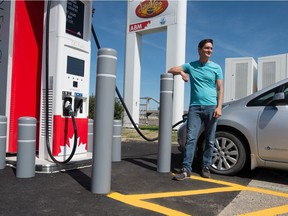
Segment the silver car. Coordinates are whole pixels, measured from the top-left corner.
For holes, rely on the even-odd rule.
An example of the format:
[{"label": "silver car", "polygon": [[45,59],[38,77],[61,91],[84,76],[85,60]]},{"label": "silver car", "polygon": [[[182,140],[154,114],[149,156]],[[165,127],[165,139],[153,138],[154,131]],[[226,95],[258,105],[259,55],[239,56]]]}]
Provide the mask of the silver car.
[{"label": "silver car", "polygon": [[[288,170],[288,79],[285,79],[244,98],[223,104],[222,116],[219,119],[217,127],[216,138],[213,157],[213,163],[211,167],[211,171],[218,174],[229,175],[233,175],[239,172],[247,165],[252,169],[259,167],[267,167],[271,168],[284,169]],[[186,123],[184,122],[180,127],[178,131],[178,136],[179,150],[182,151],[186,143]],[[195,155],[196,158],[203,145],[203,130],[200,131],[199,137]]]}]

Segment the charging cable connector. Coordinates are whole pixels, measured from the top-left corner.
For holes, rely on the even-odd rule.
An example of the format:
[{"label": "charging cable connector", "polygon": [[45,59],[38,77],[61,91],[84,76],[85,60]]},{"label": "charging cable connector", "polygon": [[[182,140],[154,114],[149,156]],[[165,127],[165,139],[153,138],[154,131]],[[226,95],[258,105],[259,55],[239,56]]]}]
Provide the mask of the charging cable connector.
[{"label": "charging cable connector", "polygon": [[69,116],[74,116],[74,114],[70,101],[67,100],[64,105],[65,110],[69,113]]}]

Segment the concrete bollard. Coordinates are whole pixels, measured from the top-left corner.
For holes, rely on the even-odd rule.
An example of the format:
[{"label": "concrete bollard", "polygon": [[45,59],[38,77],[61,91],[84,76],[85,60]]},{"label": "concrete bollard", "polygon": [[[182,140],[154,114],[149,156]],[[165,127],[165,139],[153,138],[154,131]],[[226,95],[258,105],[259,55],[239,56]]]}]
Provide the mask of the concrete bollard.
[{"label": "concrete bollard", "polygon": [[94,125],[93,150],[92,174],[91,177],[91,192],[98,194],[106,194],[110,192],[111,184],[112,158],[112,137],[113,129],[114,111],[115,99],[116,77],[117,56],[117,52],[112,49],[103,48],[98,50],[97,65],[97,75],[95,95]]},{"label": "concrete bollard", "polygon": [[36,124],[37,122],[35,118],[31,117],[20,117],[18,120],[18,143],[17,152],[16,173],[16,177],[21,178],[27,178],[34,177],[35,175],[35,165],[36,143]]},{"label": "concrete bollard", "polygon": [[90,152],[93,152],[93,119],[89,119],[88,122],[88,150],[86,151]]},{"label": "concrete bollard", "polygon": [[5,116],[0,116],[0,169],[4,169],[6,166],[6,149],[7,131],[7,117]]},{"label": "concrete bollard", "polygon": [[158,153],[157,170],[161,173],[166,173],[170,172],[171,168],[171,162],[172,140],[172,130],[173,98],[173,75],[169,73],[161,74],[160,93],[160,100],[159,123],[159,134]]},{"label": "concrete bollard", "polygon": [[113,123],[113,130],[112,147],[112,162],[117,162],[121,161],[121,143],[122,125],[122,120],[114,120]]}]

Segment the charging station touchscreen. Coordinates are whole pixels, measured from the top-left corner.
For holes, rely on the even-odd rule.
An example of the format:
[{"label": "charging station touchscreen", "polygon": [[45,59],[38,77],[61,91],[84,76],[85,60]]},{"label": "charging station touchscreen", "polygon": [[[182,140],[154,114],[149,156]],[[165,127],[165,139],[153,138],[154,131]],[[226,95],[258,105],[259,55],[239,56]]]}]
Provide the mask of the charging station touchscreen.
[{"label": "charging station touchscreen", "polygon": [[84,77],[84,73],[85,61],[80,59],[75,58],[70,56],[67,56],[67,74],[68,74]]},{"label": "charging station touchscreen", "polygon": [[66,23],[66,33],[73,35],[80,38],[83,38],[83,32],[84,12],[84,3],[78,0],[72,0],[74,1],[68,0],[70,1],[67,1]]}]

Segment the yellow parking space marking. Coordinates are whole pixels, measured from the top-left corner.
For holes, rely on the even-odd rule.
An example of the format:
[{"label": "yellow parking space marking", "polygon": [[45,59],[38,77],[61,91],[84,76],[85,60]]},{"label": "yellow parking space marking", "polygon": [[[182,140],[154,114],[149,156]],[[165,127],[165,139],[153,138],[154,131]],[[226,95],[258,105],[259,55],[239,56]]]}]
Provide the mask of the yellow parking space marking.
[{"label": "yellow parking space marking", "polygon": [[199,181],[203,181],[212,183],[224,185],[232,187],[239,188],[241,190],[242,190],[247,187],[245,186],[244,186],[234,183],[218,180],[207,178],[200,177],[196,176],[192,176],[191,179],[197,180]]},{"label": "yellow parking space marking", "polygon": [[146,194],[128,195],[130,199],[134,199],[137,200],[142,199],[140,200],[151,199],[164,198],[173,197],[177,197],[188,196],[205,194],[209,194],[213,193],[224,192],[239,191],[239,189],[238,188],[230,187],[218,187],[220,188],[216,188],[197,190],[193,190],[174,192],[156,193]]},{"label": "yellow parking space marking", "polygon": [[288,194],[283,192],[276,191],[260,188],[253,187],[247,186],[243,186],[238,184],[222,181],[221,180],[207,179],[201,177],[193,176],[192,179],[213,183],[230,186],[230,187],[237,188],[240,190],[247,190],[251,191],[265,194],[270,195],[277,196],[281,197],[288,198]]},{"label": "yellow parking space marking", "polygon": [[135,197],[130,195],[123,195],[119,193],[114,192],[114,193],[109,194],[108,197],[115,199],[124,203],[126,203],[133,206],[145,209],[156,212],[166,215],[184,216],[188,216],[189,215],[172,209],[167,208],[157,204],[154,204],[150,202],[143,201],[140,199],[135,199]]},{"label": "yellow parking space marking", "polygon": [[266,209],[258,211],[248,213],[244,214],[239,215],[241,216],[264,216],[262,215],[269,216],[273,216],[282,214],[287,213],[288,213],[288,205],[283,205],[285,206],[282,206]]},{"label": "yellow parking space marking", "polygon": [[[218,193],[227,192],[247,190],[254,192],[281,197],[288,198],[288,194],[271,190],[245,186],[229,182],[218,180],[202,178],[203,177],[194,176],[190,178],[198,181],[203,181],[212,183],[222,185],[222,187],[217,187],[206,189],[195,190],[177,191],[157,193],[139,194],[125,195],[118,193],[114,192],[108,195],[108,197],[133,206],[145,209],[166,215],[183,216],[188,214],[179,211],[146,201],[145,200],[164,198],[173,197],[190,196],[197,195]],[[260,216],[264,215],[270,216],[279,214],[288,213],[288,205],[283,205],[285,206],[281,206],[262,210],[248,213],[242,215],[251,215]]]},{"label": "yellow parking space marking", "polygon": [[266,189],[251,187],[247,186],[245,190],[247,190],[260,193],[271,195],[276,196],[287,198],[288,198],[288,194],[286,193],[275,191],[270,190]]}]

